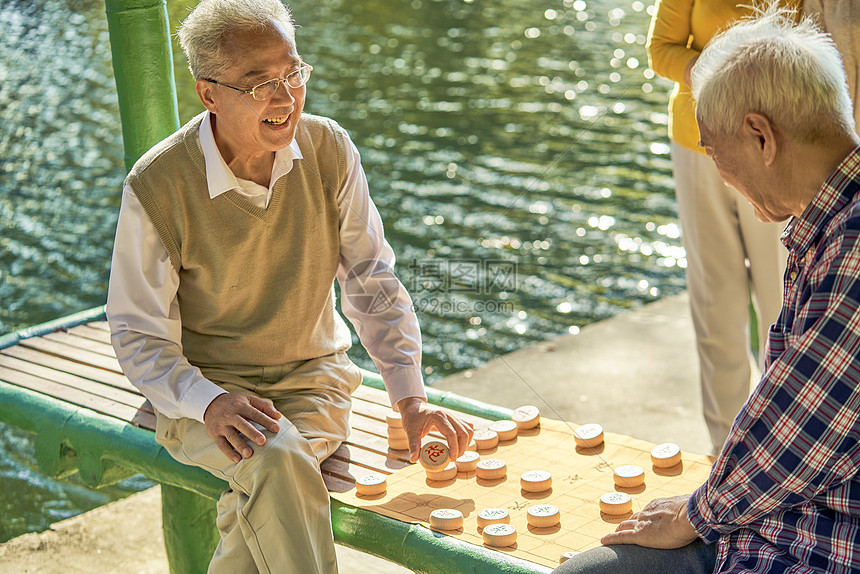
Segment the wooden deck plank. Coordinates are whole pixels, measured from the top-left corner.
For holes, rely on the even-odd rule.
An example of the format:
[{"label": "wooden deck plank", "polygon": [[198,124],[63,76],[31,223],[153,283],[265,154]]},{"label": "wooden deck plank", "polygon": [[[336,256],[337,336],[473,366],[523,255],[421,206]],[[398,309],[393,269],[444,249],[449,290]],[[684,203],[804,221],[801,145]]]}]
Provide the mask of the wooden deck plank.
[{"label": "wooden deck plank", "polygon": [[329,473],[322,469],[321,468],[323,480],[328,491],[331,492],[347,492],[353,488],[354,484]]},{"label": "wooden deck plank", "polygon": [[[380,412],[391,410],[387,393],[378,389],[362,385],[353,394],[353,400],[358,399],[363,400],[381,407],[385,410]],[[476,428],[486,428],[492,421],[477,416],[448,409],[442,408],[446,411],[453,414],[462,420],[469,422]],[[380,420],[385,420],[384,413]]]},{"label": "wooden deck plank", "polygon": [[66,359],[37,350],[19,346],[15,346],[0,350],[0,354],[12,356],[39,365],[85,378],[132,392],[138,392],[124,375],[102,369]]},{"label": "wooden deck plank", "polygon": [[[388,427],[387,423],[376,418],[376,412],[372,406],[368,407],[367,401],[357,400],[353,400],[353,413],[359,413],[363,415],[361,418],[353,418],[351,423],[354,428],[375,436],[384,438],[387,445]],[[439,432],[435,430],[430,432],[427,436],[435,439],[444,440],[444,436]],[[460,413],[449,411],[458,417]],[[373,413],[369,416],[365,415],[366,412]],[[486,426],[489,421],[483,421]]]},{"label": "wooden deck plank", "polygon": [[386,424],[374,419],[366,417],[354,416],[351,422],[353,428],[378,437],[383,439],[387,445],[388,428]]},{"label": "wooden deck plank", "polygon": [[62,343],[80,349],[98,354],[107,357],[116,358],[115,352],[112,345],[79,336],[70,332],[57,331],[43,335],[45,339]]},{"label": "wooden deck plank", "polygon": [[[352,397],[355,408],[360,408],[363,414],[386,424],[386,415],[392,410],[388,407],[384,407],[376,402],[372,402],[358,396],[354,393]],[[383,391],[377,391],[381,393]]]},{"label": "wooden deck plank", "polygon": [[74,335],[103,343],[109,345],[111,344],[109,332],[94,328],[88,325],[79,325],[68,329],[68,332]]},{"label": "wooden deck plank", "polygon": [[[0,353],[0,366],[5,367],[52,381],[68,388],[80,390],[136,409],[141,407],[142,397],[139,393],[116,388],[98,383],[94,381],[38,365],[6,355]],[[65,400],[64,394],[56,397]]]},{"label": "wooden deck plank", "polygon": [[[53,381],[47,380],[37,376],[0,366],[0,380],[7,383],[31,390],[74,405],[92,410],[100,414],[127,422],[142,419],[138,416],[139,409],[91,394],[79,389],[67,387]],[[142,396],[140,400],[142,406],[144,400]]]},{"label": "wooden deck plank", "polygon": [[103,355],[75,347],[61,342],[55,341],[41,337],[35,337],[22,340],[19,344],[20,346],[34,349],[74,361],[118,373],[122,373],[118,362],[116,358]]},{"label": "wooden deck plank", "polygon": [[350,447],[353,460],[370,469],[391,472],[409,465],[407,451],[394,451],[390,449],[385,441],[379,442],[372,437],[366,437],[359,431],[354,430],[344,444]]},{"label": "wooden deck plank", "polygon": [[321,464],[321,469],[324,481],[329,491],[341,492],[345,492],[353,489],[356,480],[373,472],[363,468],[355,464],[348,462],[348,447],[342,445],[333,455]]},{"label": "wooden deck plank", "polygon": [[353,398],[359,398],[366,401],[380,405],[386,408],[390,408],[390,403],[388,395],[385,391],[363,385],[362,385],[357,388],[353,394]]},{"label": "wooden deck plank", "polygon": [[340,458],[332,458],[333,455],[320,464],[320,468],[322,472],[336,476],[346,481],[350,481],[351,477],[349,473],[349,463],[344,461]]},{"label": "wooden deck plank", "polygon": [[354,483],[356,479],[373,473],[378,474],[390,475],[393,470],[371,468],[369,469],[357,463],[352,451],[355,449],[343,443],[321,466],[325,467],[331,472],[346,480],[350,481]]},{"label": "wooden deck plank", "polygon": [[96,321],[87,324],[90,328],[98,329],[110,333],[110,329],[109,325],[107,321]]}]

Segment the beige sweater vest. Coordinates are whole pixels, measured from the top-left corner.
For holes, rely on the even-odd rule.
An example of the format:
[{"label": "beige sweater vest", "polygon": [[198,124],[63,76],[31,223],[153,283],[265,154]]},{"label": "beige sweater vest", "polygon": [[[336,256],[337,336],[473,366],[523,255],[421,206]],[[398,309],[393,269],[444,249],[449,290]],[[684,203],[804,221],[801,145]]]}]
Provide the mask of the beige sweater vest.
[{"label": "beige sweater vest", "polygon": [[179,276],[178,301],[181,315],[183,355],[196,366],[273,366],[327,355],[350,347],[350,332],[335,308],[334,283],[340,251],[338,197],[346,173],[343,129],[330,119],[303,114],[295,136],[305,158],[295,161],[292,170],[275,183],[268,209],[257,208],[232,190],[210,199],[207,186],[204,158],[197,138],[202,113],[148,152],[133,167],[127,179],[157,231]]}]

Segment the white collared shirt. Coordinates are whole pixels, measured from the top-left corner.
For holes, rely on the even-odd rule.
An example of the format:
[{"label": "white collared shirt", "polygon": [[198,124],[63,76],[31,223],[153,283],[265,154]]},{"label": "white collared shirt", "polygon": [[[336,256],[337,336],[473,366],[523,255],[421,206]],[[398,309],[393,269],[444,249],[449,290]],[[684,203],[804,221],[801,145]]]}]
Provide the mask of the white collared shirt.
[{"label": "white collared shirt", "polygon": [[[131,187],[126,185],[123,194],[113,255],[107,303],[107,315],[118,360],[126,376],[159,411],[170,418],[191,418],[203,422],[203,415],[213,399],[225,391],[207,379],[182,355],[181,318],[177,297],[179,277],[154,227]],[[374,284],[391,284],[395,256],[383,234],[382,221],[371,199],[357,149],[347,135],[346,156],[346,179],[338,195],[341,249],[337,276],[344,302],[351,293],[363,294],[374,289]],[[421,334],[411,299],[401,284],[393,298],[391,307],[379,313],[360,315],[349,305],[342,305],[343,312],[352,323],[385,382],[392,405],[406,397],[425,397],[421,367]],[[199,141],[204,157],[210,199],[233,189],[259,207],[268,206],[274,182],[291,171],[294,161],[302,161],[302,153],[295,139],[286,147],[276,152],[269,188],[237,178],[225,163],[216,145],[210,123],[210,114],[206,111],[199,130]],[[356,276],[347,274],[353,263],[375,259],[379,265],[368,266],[367,273]]]}]

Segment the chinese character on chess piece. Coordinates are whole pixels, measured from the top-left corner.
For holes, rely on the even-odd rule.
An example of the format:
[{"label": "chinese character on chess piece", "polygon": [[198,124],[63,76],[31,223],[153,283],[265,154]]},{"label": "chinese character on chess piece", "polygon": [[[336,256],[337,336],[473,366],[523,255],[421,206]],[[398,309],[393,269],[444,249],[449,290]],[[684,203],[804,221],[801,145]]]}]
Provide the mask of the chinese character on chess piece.
[{"label": "chinese character on chess piece", "polygon": [[427,470],[438,470],[444,468],[447,464],[449,460],[449,450],[447,445],[440,441],[430,441],[421,446],[419,460],[420,464]]}]

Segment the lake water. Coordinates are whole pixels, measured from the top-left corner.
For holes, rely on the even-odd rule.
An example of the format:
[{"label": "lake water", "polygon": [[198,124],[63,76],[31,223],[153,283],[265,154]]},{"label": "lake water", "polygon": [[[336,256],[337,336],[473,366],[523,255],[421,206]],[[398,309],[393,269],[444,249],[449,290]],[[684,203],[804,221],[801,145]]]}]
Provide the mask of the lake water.
[{"label": "lake water", "polygon": [[[682,290],[685,261],[676,220],[665,115],[669,84],[653,77],[644,48],[651,8],[639,0],[388,0],[298,0],[291,3],[296,18],[298,51],[315,68],[308,89],[306,111],[335,118],[349,131],[361,154],[373,197],[385,221],[387,237],[398,256],[398,273],[414,298],[424,333],[424,366],[428,382],[541,340],[578,331],[582,326]],[[5,0],[0,7],[0,215],[0,334],[104,304],[123,170],[121,135],[103,3],[95,0]],[[0,425],[0,541],[78,513],[148,485],[142,478],[99,491],[43,477],[35,467],[30,436]],[[182,121],[201,111],[181,53],[175,54]],[[169,1],[169,11],[175,23],[193,2]],[[372,367],[363,349],[356,345],[350,353],[361,366]]]}]

